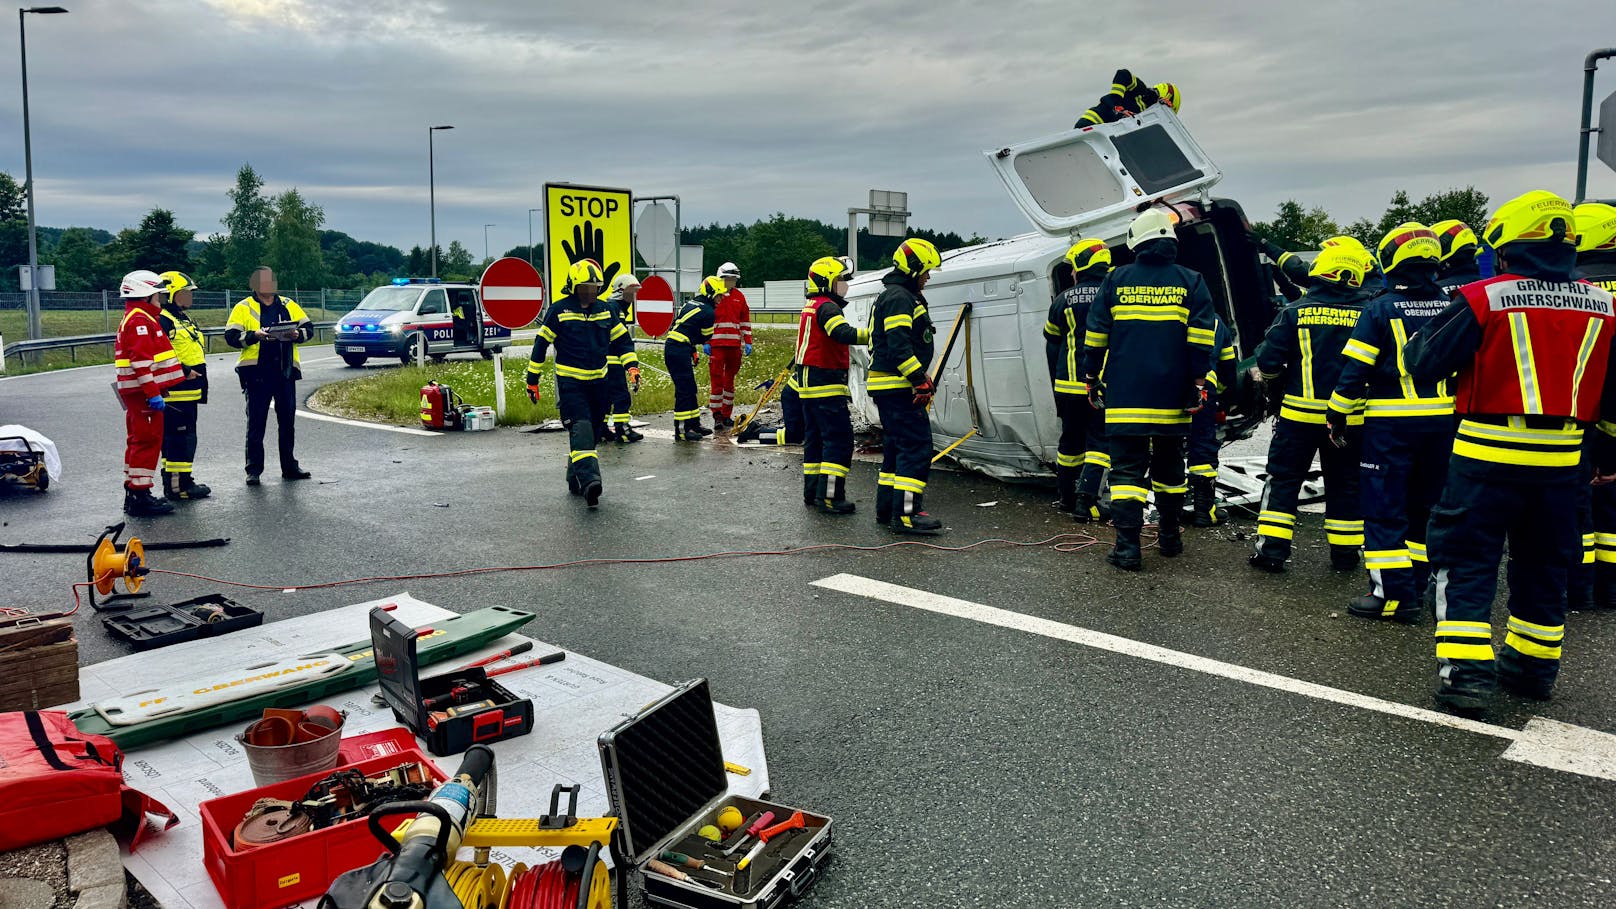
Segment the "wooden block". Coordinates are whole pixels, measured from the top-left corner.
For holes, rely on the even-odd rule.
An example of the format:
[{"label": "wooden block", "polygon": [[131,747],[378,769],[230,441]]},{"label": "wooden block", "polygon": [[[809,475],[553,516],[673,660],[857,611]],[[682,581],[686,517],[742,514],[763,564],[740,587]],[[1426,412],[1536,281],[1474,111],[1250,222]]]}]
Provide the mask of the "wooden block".
[{"label": "wooden block", "polygon": [[78,644],[72,633],[72,622],[65,618],[25,626],[0,629],[0,710],[34,710],[75,701],[79,699]]}]

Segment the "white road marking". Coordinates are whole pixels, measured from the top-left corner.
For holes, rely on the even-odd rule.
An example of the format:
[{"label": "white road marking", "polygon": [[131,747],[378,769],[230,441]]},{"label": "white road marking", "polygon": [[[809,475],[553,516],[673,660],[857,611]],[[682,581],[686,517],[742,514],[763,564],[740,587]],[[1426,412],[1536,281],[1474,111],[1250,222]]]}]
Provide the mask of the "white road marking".
[{"label": "white road marking", "polygon": [[653,478],[657,475],[646,475],[644,476],[636,477],[634,481],[641,481],[648,480]]},{"label": "white road marking", "polygon": [[419,436],[437,437],[443,434],[424,430],[341,418],[300,409],[295,412],[298,417],[368,429],[380,430]]},{"label": "white road marking", "polygon": [[840,574],[813,582],[814,586],[1073,643],[1092,648],[1343,705],[1510,741],[1502,759],[1608,780],[1616,780],[1616,735],[1537,717],[1531,718],[1523,730],[1464,718],[1194,655],[1050,620],[850,574]]}]

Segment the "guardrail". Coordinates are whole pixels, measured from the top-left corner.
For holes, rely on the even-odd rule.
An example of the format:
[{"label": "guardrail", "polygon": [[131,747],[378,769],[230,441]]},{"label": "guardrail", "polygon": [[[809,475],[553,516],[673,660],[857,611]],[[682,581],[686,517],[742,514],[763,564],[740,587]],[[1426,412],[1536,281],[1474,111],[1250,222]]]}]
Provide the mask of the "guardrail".
[{"label": "guardrail", "polygon": [[[48,351],[68,350],[72,361],[77,363],[77,352],[80,347],[103,345],[112,346],[116,341],[116,332],[85,335],[27,340],[6,344],[0,351],[0,372],[4,372],[6,361],[15,356],[24,366],[28,366],[28,355],[34,354],[37,362],[38,355]],[[202,328],[205,352],[212,353],[212,339],[222,338],[227,328],[223,326]],[[312,323],[315,330],[315,340],[330,340],[325,336],[334,331],[339,321],[331,320]]]}]

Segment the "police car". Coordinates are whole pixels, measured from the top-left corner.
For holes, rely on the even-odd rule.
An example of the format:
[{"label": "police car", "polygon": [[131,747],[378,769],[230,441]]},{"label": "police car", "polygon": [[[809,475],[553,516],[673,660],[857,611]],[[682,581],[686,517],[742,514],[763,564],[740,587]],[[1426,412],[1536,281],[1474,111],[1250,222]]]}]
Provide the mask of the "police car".
[{"label": "police car", "polygon": [[511,331],[492,322],[483,310],[476,285],[443,282],[439,279],[397,278],[390,284],[375,288],[350,312],[338,322],[334,346],[348,366],[361,367],[371,358],[396,358],[406,365],[416,359],[417,350],[422,344],[426,355],[439,362],[451,353],[476,352],[488,360],[504,349],[511,337]]}]

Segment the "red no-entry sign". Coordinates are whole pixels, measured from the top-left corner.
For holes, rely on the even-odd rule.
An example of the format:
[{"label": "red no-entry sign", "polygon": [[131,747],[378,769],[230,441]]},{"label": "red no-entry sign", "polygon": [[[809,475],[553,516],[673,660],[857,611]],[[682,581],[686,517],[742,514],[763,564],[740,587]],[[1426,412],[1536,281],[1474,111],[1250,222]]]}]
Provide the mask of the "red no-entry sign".
[{"label": "red no-entry sign", "polygon": [[483,306],[489,318],[502,327],[515,330],[527,326],[537,318],[544,305],[544,290],[541,275],[525,258],[505,257],[493,261],[483,274],[480,283]]},{"label": "red no-entry sign", "polygon": [[671,328],[674,317],[674,297],[672,289],[668,282],[660,276],[652,275],[644,279],[639,290],[635,305],[636,322],[646,334],[656,337],[663,335]]}]

